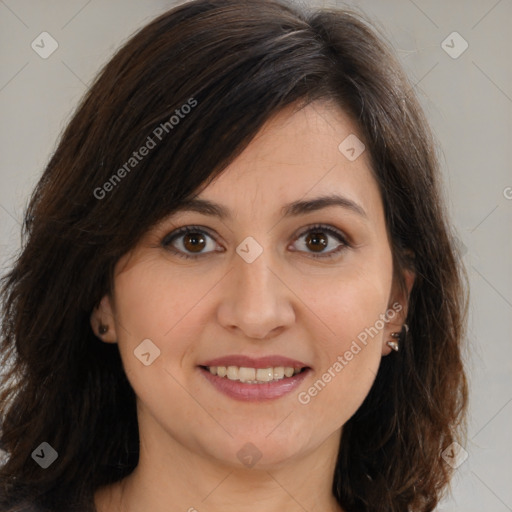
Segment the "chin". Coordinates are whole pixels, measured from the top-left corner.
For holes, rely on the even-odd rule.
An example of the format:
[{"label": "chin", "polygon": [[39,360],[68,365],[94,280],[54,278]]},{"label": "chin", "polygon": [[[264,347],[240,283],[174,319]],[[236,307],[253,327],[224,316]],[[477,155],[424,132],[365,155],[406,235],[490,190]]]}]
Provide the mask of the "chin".
[{"label": "chin", "polygon": [[[275,468],[303,454],[307,451],[306,443],[310,436],[298,435],[292,435],[284,429],[275,428],[280,422],[268,422],[269,428],[262,428],[261,424],[257,429],[246,429],[242,427],[234,431],[228,428],[233,437],[224,436],[224,444],[219,438],[214,457],[230,466],[263,469]],[[210,440],[209,450],[212,447]]]}]

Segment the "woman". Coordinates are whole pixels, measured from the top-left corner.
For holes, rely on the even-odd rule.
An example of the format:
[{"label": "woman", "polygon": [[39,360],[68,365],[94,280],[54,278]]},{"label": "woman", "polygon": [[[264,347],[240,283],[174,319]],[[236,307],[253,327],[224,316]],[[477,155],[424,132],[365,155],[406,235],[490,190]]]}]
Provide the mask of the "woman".
[{"label": "woman", "polygon": [[167,12],[136,34],[104,68],[69,124],[32,197],[25,219],[23,249],[12,271],[4,278],[2,352],[9,373],[2,380],[1,443],[9,457],[0,471],[2,510],[180,511],[185,510],[432,511],[452,476],[440,453],[463,435],[467,387],[460,354],[466,316],[461,267],[454,249],[440,191],[438,166],[430,133],[410,85],[389,49],[360,16],[342,10],[306,12],[276,1],[195,0]]}]

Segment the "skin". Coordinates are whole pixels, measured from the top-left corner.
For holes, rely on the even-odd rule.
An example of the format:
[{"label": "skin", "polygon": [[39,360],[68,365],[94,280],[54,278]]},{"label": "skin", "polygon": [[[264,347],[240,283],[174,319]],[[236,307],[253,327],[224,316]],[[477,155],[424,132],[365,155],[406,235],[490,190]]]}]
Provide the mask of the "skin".
[{"label": "skin", "polygon": [[[386,344],[392,331],[400,331],[407,311],[407,300],[392,280],[393,267],[382,202],[366,151],[350,162],[337,147],[350,134],[358,134],[357,125],[334,105],[318,101],[298,111],[294,105],[272,117],[242,154],[197,196],[230,208],[234,217],[222,220],[196,212],[178,212],[159,223],[116,266],[113,294],[105,296],[91,318],[91,325],[103,342],[118,343],[125,370],[137,397],[141,450],[139,464],[129,478],[95,493],[97,511],[191,511],[227,512],[340,511],[331,489],[342,426],[355,413],[370,390],[382,357],[392,352]],[[298,389],[278,399],[265,402],[240,402],[218,392],[196,367],[206,360],[230,354],[241,354],[253,356],[282,355],[305,362],[313,369]],[[298,400],[298,393],[311,387],[360,334],[398,301],[403,309],[316,395],[305,405]],[[175,229],[191,224],[209,228],[197,259],[183,259],[162,246],[162,239]],[[284,204],[335,192],[352,200],[364,209],[365,217],[343,207],[334,206],[284,219],[279,213]],[[319,228],[329,245],[322,250],[308,239],[308,226],[323,224],[343,232],[350,244],[331,258],[313,258],[337,249],[343,242]],[[149,367],[134,357],[133,350],[147,337],[162,351]],[[253,237],[264,250],[254,262],[248,263],[234,251],[247,236]],[[248,441],[256,447],[262,458],[250,469],[236,455]],[[175,249],[197,255],[186,234],[173,241]],[[411,289],[415,276],[405,273],[407,289]],[[97,332],[100,323],[110,326],[106,335]]]}]

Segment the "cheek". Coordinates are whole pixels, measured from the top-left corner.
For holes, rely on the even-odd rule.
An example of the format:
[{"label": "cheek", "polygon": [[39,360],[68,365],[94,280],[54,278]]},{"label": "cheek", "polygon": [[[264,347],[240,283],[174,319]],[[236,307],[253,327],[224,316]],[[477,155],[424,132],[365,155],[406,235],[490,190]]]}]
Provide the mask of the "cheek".
[{"label": "cheek", "polygon": [[[174,425],[176,436],[184,430],[190,410],[195,411],[200,417],[195,418],[196,424],[205,419],[195,410],[196,404],[183,389],[183,378],[181,365],[192,356],[195,349],[194,340],[198,340],[202,327],[198,316],[201,312],[200,301],[216,283],[206,275],[193,280],[184,277],[185,273],[174,268],[161,257],[160,261],[145,259],[117,276],[115,290],[116,327],[118,335],[118,345],[125,372],[139,400],[139,406],[159,418],[165,417],[170,413],[174,419],[168,426]],[[148,339],[157,347],[158,356],[153,359],[154,348],[140,350],[141,342]],[[150,351],[150,364],[146,365],[140,356]]]},{"label": "cheek", "polygon": [[188,317],[199,304],[207,291],[212,288],[215,283],[213,278],[206,275],[199,276],[197,280],[190,278],[190,273],[173,267],[164,260],[159,260],[153,261],[142,261],[130,270],[119,275],[116,279],[116,317],[121,327],[121,336],[131,338],[151,337],[162,340],[174,330],[180,328],[183,322],[193,326]]},{"label": "cheek", "polygon": [[[390,250],[383,250],[378,254],[363,258],[355,255],[335,272],[317,277],[310,276],[301,278],[297,292],[312,313],[311,317],[320,320],[323,344],[329,353],[346,350],[350,347],[351,341],[378,321],[380,315],[385,313],[389,303],[392,281],[392,264]],[[383,326],[379,321],[379,332]]]},{"label": "cheek", "polygon": [[[117,276],[115,290],[116,328],[118,335],[118,344],[126,372],[136,381],[148,379],[147,368],[134,355],[143,340],[150,339],[160,352],[158,357],[151,365],[152,369],[168,370],[174,373],[185,357],[190,357],[195,349],[194,340],[199,339],[203,324],[199,316],[202,312],[201,301],[214,286],[216,281],[211,277],[204,275],[195,279],[185,278],[185,272],[174,269],[166,261],[146,260]],[[149,380],[144,385],[150,385]]]},{"label": "cheek", "polygon": [[333,429],[343,425],[357,410],[370,390],[378,370],[381,359],[381,353],[385,324],[380,317],[386,312],[390,295],[392,270],[391,255],[387,259],[384,251],[381,260],[367,261],[365,265],[350,268],[340,274],[338,279],[326,281],[320,286],[309,287],[312,309],[317,312],[325,328],[321,329],[324,335],[317,338],[317,362],[314,378],[308,387],[301,389],[302,394],[298,396],[299,402],[324,421]]}]

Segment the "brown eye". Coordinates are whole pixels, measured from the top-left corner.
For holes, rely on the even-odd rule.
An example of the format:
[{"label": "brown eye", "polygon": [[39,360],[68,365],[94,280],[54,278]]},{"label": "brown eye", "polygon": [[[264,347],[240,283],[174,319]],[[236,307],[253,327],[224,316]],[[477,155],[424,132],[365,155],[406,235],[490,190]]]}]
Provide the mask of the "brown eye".
[{"label": "brown eye", "polygon": [[326,237],[324,233],[320,232],[312,232],[306,237],[305,242],[307,247],[315,252],[321,252],[327,247],[328,243],[328,237]]},{"label": "brown eye", "polygon": [[186,226],[175,231],[169,234],[162,240],[161,245],[168,250],[177,255],[184,258],[191,258],[206,255],[212,252],[216,252],[216,245],[212,236],[202,228],[191,226]]},{"label": "brown eye", "polygon": [[206,242],[205,238],[202,233],[194,232],[190,232],[183,236],[183,244],[186,250],[192,252],[201,252],[204,248],[206,246]]},{"label": "brown eye", "polygon": [[[220,252],[216,245],[214,238],[203,228],[192,226],[186,226],[175,231],[169,234],[162,240],[161,245],[168,250],[178,256],[185,258],[192,258],[206,256],[211,253]],[[351,246],[347,241],[343,233],[334,228],[318,225],[309,228],[300,235],[295,241],[295,243],[300,242],[303,247],[298,251],[308,254],[314,258],[322,258],[327,259],[338,255]]]},{"label": "brown eye", "polygon": [[295,250],[308,254],[314,258],[321,258],[325,259],[340,255],[346,249],[351,247],[343,233],[336,229],[328,226],[318,225],[310,227],[299,235],[295,242],[302,246]]}]

